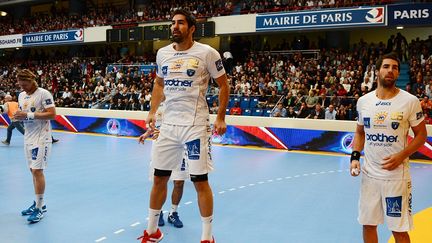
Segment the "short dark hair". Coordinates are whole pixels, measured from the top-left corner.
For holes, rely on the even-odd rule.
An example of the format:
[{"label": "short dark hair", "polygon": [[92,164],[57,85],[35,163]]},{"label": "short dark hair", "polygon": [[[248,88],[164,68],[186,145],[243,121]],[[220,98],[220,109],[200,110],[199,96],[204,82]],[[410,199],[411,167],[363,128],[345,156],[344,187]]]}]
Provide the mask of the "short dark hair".
[{"label": "short dark hair", "polygon": [[186,17],[186,20],[188,24],[188,28],[190,29],[193,26],[197,27],[196,26],[196,20],[194,16],[190,11],[183,9],[177,9],[172,13],[171,17],[173,17],[178,14],[182,15]]},{"label": "short dark hair", "polygon": [[385,54],[380,58],[379,58],[376,64],[377,71],[378,69],[379,71],[381,67],[384,59],[391,59],[397,61],[398,65],[398,71],[400,71],[400,60],[398,58],[397,54],[393,52]]}]

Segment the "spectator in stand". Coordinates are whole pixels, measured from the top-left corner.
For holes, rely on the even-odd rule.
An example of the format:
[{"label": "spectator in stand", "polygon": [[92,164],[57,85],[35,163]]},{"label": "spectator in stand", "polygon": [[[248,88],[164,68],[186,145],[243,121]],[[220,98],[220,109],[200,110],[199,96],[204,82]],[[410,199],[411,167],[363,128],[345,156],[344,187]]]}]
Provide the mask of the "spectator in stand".
[{"label": "spectator in stand", "polygon": [[311,119],[324,119],[325,117],[325,112],[324,110],[319,103],[315,105],[315,109],[312,111],[310,113],[306,118]]},{"label": "spectator in stand", "polygon": [[305,102],[302,102],[301,105],[300,109],[297,112],[297,117],[300,118],[306,118],[308,117],[310,113],[310,109],[307,106]]},{"label": "spectator in stand", "polygon": [[219,107],[217,102],[216,100],[212,102],[212,107],[211,105],[209,113],[212,114],[217,114]]},{"label": "spectator in stand", "polygon": [[231,108],[230,109],[230,115],[240,115],[242,114],[242,110],[240,106],[239,102],[235,102],[234,106]]},{"label": "spectator in stand", "polygon": [[422,101],[420,102],[422,110],[424,111],[422,112],[430,115],[432,110],[432,102],[427,95],[424,95]]},{"label": "spectator in stand", "polygon": [[336,114],[337,112],[335,110],[333,105],[329,105],[325,112],[325,119],[328,120],[336,120]]},{"label": "spectator in stand", "polygon": [[348,120],[348,113],[345,106],[344,105],[340,105],[337,111],[336,119],[339,120]]},{"label": "spectator in stand", "polygon": [[276,105],[278,106],[276,106],[271,114],[271,117],[285,117],[287,116],[287,112],[286,108],[284,108],[282,103],[281,102]]},{"label": "spectator in stand", "polygon": [[277,95],[275,90],[272,90],[271,95],[272,96],[268,97],[266,106],[268,109],[272,109],[277,103],[279,101],[279,97]]},{"label": "spectator in stand", "polygon": [[297,113],[295,111],[293,106],[290,106],[287,113],[287,117],[290,118],[297,118]]},{"label": "spectator in stand", "polygon": [[319,97],[315,95],[315,90],[310,90],[309,92],[309,96],[306,97],[305,102],[307,106],[310,110],[311,111],[313,111],[318,103],[319,99]]}]

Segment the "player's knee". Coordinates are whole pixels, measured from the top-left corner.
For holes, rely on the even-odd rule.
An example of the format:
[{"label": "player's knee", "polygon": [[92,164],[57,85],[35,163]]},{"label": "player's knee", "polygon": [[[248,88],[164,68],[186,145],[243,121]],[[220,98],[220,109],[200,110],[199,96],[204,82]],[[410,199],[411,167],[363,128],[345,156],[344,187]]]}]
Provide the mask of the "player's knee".
[{"label": "player's knee", "polygon": [[395,239],[409,239],[409,235],[408,232],[398,232],[392,231],[393,235]]},{"label": "player's knee", "polygon": [[184,181],[182,180],[175,180],[173,181],[174,187],[179,188],[183,188],[184,184]]},{"label": "player's knee", "polygon": [[155,169],[154,172],[154,176],[159,177],[167,177],[171,176],[172,171],[170,170],[165,170]]},{"label": "player's knee", "polygon": [[203,174],[201,175],[190,175],[192,183],[193,182],[197,182],[208,181],[208,174]]},{"label": "player's knee", "polygon": [[366,231],[376,231],[377,227],[376,225],[363,225],[363,230]]}]

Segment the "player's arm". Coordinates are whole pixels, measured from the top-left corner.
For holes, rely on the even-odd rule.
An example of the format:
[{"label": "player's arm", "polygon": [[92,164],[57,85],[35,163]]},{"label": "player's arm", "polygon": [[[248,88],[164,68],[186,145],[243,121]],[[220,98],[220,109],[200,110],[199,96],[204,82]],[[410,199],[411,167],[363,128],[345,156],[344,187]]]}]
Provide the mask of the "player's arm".
[{"label": "player's arm", "polygon": [[360,160],[359,162],[360,152],[363,150],[365,141],[365,135],[364,126],[362,125],[357,124],[353,142],[353,149],[352,147],[353,152],[351,156],[350,163],[350,172],[352,176],[358,176],[360,172]]},{"label": "player's arm", "polygon": [[164,97],[163,88],[164,90],[164,82],[163,78],[156,76],[153,87],[153,89],[150,104],[150,110],[146,120],[146,122],[150,127],[153,131],[155,129],[156,115],[155,115],[158,108],[161,102],[163,101]]},{"label": "player's arm", "polygon": [[414,136],[413,140],[409,143],[407,147],[401,151],[397,153],[384,158],[382,168],[388,170],[393,170],[397,168],[404,160],[419,149],[426,142],[427,138],[427,132],[426,127],[424,119],[420,124],[414,127],[411,127],[414,134]]},{"label": "player's arm", "polygon": [[215,80],[218,85],[220,89],[219,96],[219,107],[216,119],[214,125],[216,132],[220,135],[224,134],[226,131],[225,114],[228,103],[229,94],[230,90],[227,77],[225,73],[224,74],[217,78]]}]

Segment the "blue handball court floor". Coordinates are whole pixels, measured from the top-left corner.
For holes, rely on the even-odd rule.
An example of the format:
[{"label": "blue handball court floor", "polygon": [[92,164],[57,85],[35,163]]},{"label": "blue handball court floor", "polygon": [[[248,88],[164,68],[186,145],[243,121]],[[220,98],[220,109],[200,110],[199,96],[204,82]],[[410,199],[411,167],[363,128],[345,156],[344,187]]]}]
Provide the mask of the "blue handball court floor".
[{"label": "blue handball court floor", "polygon": [[[0,243],[27,243],[136,242],[147,224],[147,218],[150,184],[148,177],[151,141],[147,140],[145,145],[138,144],[137,139],[67,133],[53,133],[60,141],[53,145],[48,167],[45,172],[47,184],[45,198],[48,210],[43,220],[36,224],[27,224],[26,217],[20,216],[20,211],[28,207],[35,200],[31,176],[24,159],[23,136],[15,131],[10,146],[0,145]],[[215,202],[213,232],[217,243],[362,243],[361,227],[357,221],[357,207],[360,179],[351,177],[348,172],[349,165],[348,156],[303,152],[292,152],[240,147],[216,146],[212,149],[216,169],[210,176]],[[179,209],[179,214],[185,226],[179,230],[168,224],[161,228],[165,235],[163,243],[196,243],[200,241],[201,223],[194,188],[190,181],[185,184],[184,194]],[[413,182],[413,214],[432,207],[432,163],[412,162],[411,167]],[[388,242],[391,234],[384,225],[379,227],[379,242]],[[0,137],[3,141],[7,130],[0,127]],[[168,197],[163,210],[169,210],[171,203]]]}]

